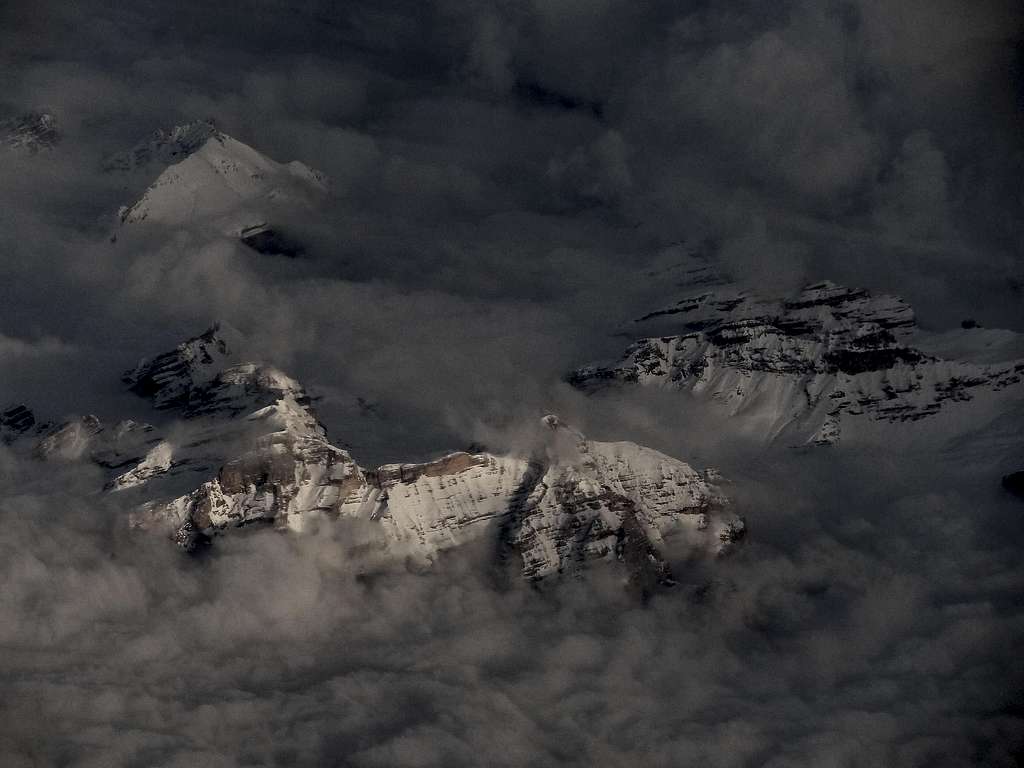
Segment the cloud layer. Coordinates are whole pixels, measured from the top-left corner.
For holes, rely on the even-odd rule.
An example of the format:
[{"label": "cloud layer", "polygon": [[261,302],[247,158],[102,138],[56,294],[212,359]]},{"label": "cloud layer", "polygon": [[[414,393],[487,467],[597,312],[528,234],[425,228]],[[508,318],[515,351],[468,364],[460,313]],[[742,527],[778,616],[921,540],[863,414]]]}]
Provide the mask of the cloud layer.
[{"label": "cloud layer", "polygon": [[157,539],[126,535],[116,504],[87,494],[92,480],[75,467],[53,469],[43,496],[29,467],[4,454],[5,495],[0,513],[4,697],[0,747],[7,765],[469,765],[680,765],[1013,765],[1024,745],[1014,648],[1024,625],[1016,597],[1021,588],[1019,504],[976,465],[951,455],[927,470],[908,473],[887,453],[867,457],[850,450],[823,457],[734,458],[748,467],[735,494],[755,528],[747,548],[730,561],[676,565],[683,584],[641,605],[624,589],[619,571],[595,569],[587,580],[495,591],[482,552],[462,551],[423,573],[375,569],[372,560],[354,557],[367,532],[337,523],[305,538],[259,532],[223,537],[207,560],[193,561]]},{"label": "cloud layer", "polygon": [[[473,551],[450,557],[427,574],[368,570],[349,555],[366,532],[340,525],[303,539],[253,533],[224,539],[208,561],[183,560],[162,542],[127,535],[116,500],[92,495],[100,480],[81,467],[41,467],[0,452],[0,754],[5,765],[691,765],[1008,765],[1020,759],[1024,736],[1014,641],[1022,635],[1019,502],[998,492],[998,474],[1021,467],[1017,411],[970,425],[960,443],[928,447],[927,460],[906,461],[906,447],[809,455],[764,453],[712,417],[655,395],[584,399],[559,382],[565,370],[621,348],[616,324],[679,297],[656,273],[688,248],[714,254],[741,282],[780,289],[822,277],[907,295],[933,330],[958,325],[962,318],[1022,330],[1022,11],[1009,1],[771,3],[483,2],[134,3],[130,8],[87,2],[6,2],[0,12],[1,111],[52,110],[66,137],[51,153],[0,155],[0,404],[26,401],[47,417],[73,412],[160,420],[120,387],[118,372],[221,319],[243,330],[258,355],[288,370],[312,390],[333,438],[365,463],[412,459],[475,441],[513,446],[520,425],[553,408],[597,439],[633,439],[727,473],[753,533],[743,555],[713,568],[681,562],[682,588],[637,606],[609,571],[585,583],[494,591]],[[109,242],[116,207],[136,200],[153,174],[102,174],[101,160],[159,128],[205,116],[278,161],[298,159],[329,174],[333,189],[313,218],[285,210],[282,220],[310,245],[306,260],[282,262],[188,228],[152,228]]]}]

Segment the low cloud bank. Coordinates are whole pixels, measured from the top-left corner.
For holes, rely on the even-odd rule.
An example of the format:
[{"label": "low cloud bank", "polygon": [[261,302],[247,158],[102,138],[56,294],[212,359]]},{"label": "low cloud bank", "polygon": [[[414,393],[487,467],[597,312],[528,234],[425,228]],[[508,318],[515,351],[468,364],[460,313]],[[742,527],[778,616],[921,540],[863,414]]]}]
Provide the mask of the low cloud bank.
[{"label": "low cloud bank", "polygon": [[762,454],[760,461],[716,456],[742,485],[734,494],[751,524],[751,538],[735,557],[714,563],[676,563],[681,584],[642,605],[623,587],[621,570],[597,566],[585,580],[495,589],[484,547],[446,556],[427,571],[375,564],[365,529],[338,522],[306,537],[255,530],[220,537],[208,558],[187,559],[161,538],[127,533],[115,497],[89,495],[96,478],[74,466],[46,470],[4,454],[2,469],[10,490],[0,503],[0,623],[2,706],[0,749],[5,765],[232,765],[259,764],[385,766],[469,765],[836,765],[1014,765],[1024,747],[1015,646],[1024,628],[1019,596],[1024,580],[1018,556],[1024,537],[1019,502],[976,465],[939,456],[931,466],[908,466],[886,452],[869,457],[841,449],[818,455]]}]

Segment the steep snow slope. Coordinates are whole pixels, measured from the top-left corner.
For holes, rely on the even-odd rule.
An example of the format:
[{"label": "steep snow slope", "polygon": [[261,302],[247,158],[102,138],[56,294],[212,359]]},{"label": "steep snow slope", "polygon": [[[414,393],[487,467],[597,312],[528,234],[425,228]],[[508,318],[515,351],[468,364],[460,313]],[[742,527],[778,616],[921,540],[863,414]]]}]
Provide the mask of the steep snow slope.
[{"label": "steep snow slope", "polygon": [[104,164],[108,170],[129,172],[167,165],[139,200],[121,209],[119,216],[122,227],[149,221],[175,227],[202,223],[211,225],[223,234],[237,237],[249,228],[268,225],[281,205],[306,205],[327,191],[327,180],[322,174],[299,162],[278,163],[222,132],[209,122],[198,121],[157,133],[131,150],[113,156]]},{"label": "steep snow slope", "polygon": [[784,299],[767,299],[726,287],[690,296],[635,321],[637,334],[658,333],[635,341],[615,364],[586,366],[569,375],[571,384],[587,390],[623,383],[688,390],[719,403],[768,441],[781,438],[820,443],[836,442],[851,419],[861,417],[888,422],[916,421],[934,415],[954,401],[970,401],[979,390],[997,392],[1018,387],[1024,378],[1024,359],[984,363],[947,360],[925,353],[911,344],[917,331],[912,309],[901,299],[820,282]]}]

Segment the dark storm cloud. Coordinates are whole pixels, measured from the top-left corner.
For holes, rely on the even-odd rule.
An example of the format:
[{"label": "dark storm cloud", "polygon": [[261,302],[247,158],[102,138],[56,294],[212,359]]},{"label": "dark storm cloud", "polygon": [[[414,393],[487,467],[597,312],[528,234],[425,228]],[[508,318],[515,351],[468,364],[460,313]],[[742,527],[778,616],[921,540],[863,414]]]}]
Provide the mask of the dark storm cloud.
[{"label": "dark storm cloud", "polygon": [[[766,456],[725,424],[654,394],[586,400],[558,382],[572,365],[619,350],[618,323],[678,297],[652,273],[690,247],[712,251],[740,281],[781,290],[824,277],[908,295],[934,327],[969,317],[1022,329],[1021,10],[1011,2],[644,3],[598,2],[364,2],[359,3],[5,3],[0,13],[3,111],[52,110],[66,137],[52,153],[0,156],[0,402],[25,399],[49,417],[72,411],[157,419],[119,386],[118,372],[221,319],[246,333],[252,354],[284,367],[310,387],[334,439],[364,462],[407,459],[474,441],[510,448],[541,411],[554,408],[597,439],[635,439],[700,465],[721,465],[753,531],[749,549],[712,572],[680,562],[686,585],[640,609],[607,573],[539,595],[524,588],[496,594],[481,575],[483,552],[447,559],[427,575],[389,571],[358,579],[349,551],[366,532],[333,526],[310,538],[228,536],[209,562],[183,562],[160,541],[126,536],[117,500],[90,495],[102,479],[81,468],[37,466],[1,452],[0,749],[5,765],[458,764],[1011,765],[1023,746],[1013,640],[1021,635],[1020,504],[996,493],[998,474],[1019,467],[1018,411],[1006,417],[997,452],[952,447],[937,466],[907,467],[899,452]],[[100,174],[101,159],[164,127],[203,116],[277,160],[298,159],[330,175],[332,194],[310,215],[282,209],[282,221],[310,246],[305,260],[280,262],[186,228],[108,239],[117,207],[137,198],[154,174]]]},{"label": "dark storm cloud", "polygon": [[[480,251],[493,235],[486,213],[508,212],[556,214],[586,236],[594,270],[643,261],[646,241],[710,237],[723,245],[752,230],[764,241],[738,264],[781,262],[784,271],[813,272],[845,271],[844,279],[885,280],[891,289],[915,289],[914,274],[935,270],[941,285],[917,298],[936,304],[951,298],[948,283],[967,259],[985,261],[986,273],[977,282],[1007,303],[1006,280],[1017,272],[1020,248],[1017,107],[1011,66],[1018,14],[1010,4],[893,5],[869,3],[781,4],[768,13],[735,5],[651,6],[605,3],[322,5],[255,4],[214,10],[187,3],[170,12],[158,4],[136,12],[62,5],[22,10],[9,30],[16,82],[7,98],[12,104],[49,103],[98,150],[117,148],[152,127],[200,115],[214,115],[229,131],[280,158],[299,157],[330,172],[345,199],[335,218],[364,241],[353,273],[417,256],[416,281],[429,283],[451,263],[446,227],[470,217],[472,251]],[[636,228],[626,253],[600,254],[607,226],[617,224]],[[517,265],[547,258],[533,243],[516,243]],[[479,291],[474,274],[458,269],[462,286],[446,285],[448,290]],[[366,251],[384,233],[385,259]],[[576,274],[558,274],[571,291]],[[603,216],[578,218],[596,205]],[[1016,322],[1005,310],[998,321]]]}]

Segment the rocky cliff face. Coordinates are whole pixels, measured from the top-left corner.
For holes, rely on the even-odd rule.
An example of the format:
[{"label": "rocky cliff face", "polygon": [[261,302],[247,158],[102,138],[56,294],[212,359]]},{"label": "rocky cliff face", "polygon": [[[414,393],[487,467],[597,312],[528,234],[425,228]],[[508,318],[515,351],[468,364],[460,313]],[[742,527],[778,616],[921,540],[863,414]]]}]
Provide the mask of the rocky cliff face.
[{"label": "rocky cliff face", "polygon": [[264,407],[288,400],[304,407],[310,401],[298,382],[272,366],[238,362],[236,345],[239,340],[237,332],[217,325],[202,334],[179,344],[174,350],[143,361],[123,375],[122,379],[132,392],[151,400],[156,408],[164,410],[177,410],[187,419],[206,415],[229,416],[255,412]]},{"label": "rocky cliff face", "polygon": [[903,300],[824,282],[807,286],[796,295],[782,299],[766,299],[726,288],[700,293],[638,319],[633,325],[638,335],[652,331],[658,335],[641,336],[615,364],[586,366],[569,375],[572,385],[588,390],[619,384],[636,384],[686,390],[721,403],[769,440],[784,436],[824,444],[838,441],[845,420],[862,417],[887,422],[918,421],[936,413],[951,402],[970,400],[977,390],[1000,391],[1020,384],[1024,377],[1024,360],[985,365],[947,360],[924,353],[912,344],[916,330],[913,312]]},{"label": "rocky cliff face", "polygon": [[689,548],[715,554],[726,552],[744,533],[743,521],[726,510],[725,500],[704,477],[682,462],[632,443],[599,443],[569,432],[574,451],[553,461],[547,449],[530,458],[477,453],[452,453],[429,463],[382,466],[371,470],[358,466],[349,454],[316,435],[297,435],[284,429],[259,439],[252,449],[224,464],[215,478],[165,505],[149,505],[132,518],[135,526],[171,529],[186,548],[214,532],[259,521],[300,532],[320,518],[348,517],[375,522],[383,540],[426,561],[442,550],[485,537],[493,537],[497,552],[521,556],[523,576],[531,579],[580,570],[588,560],[630,557],[668,573],[660,554],[668,539],[684,540]]}]

